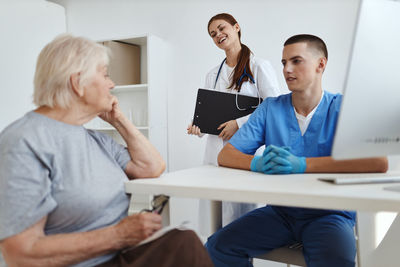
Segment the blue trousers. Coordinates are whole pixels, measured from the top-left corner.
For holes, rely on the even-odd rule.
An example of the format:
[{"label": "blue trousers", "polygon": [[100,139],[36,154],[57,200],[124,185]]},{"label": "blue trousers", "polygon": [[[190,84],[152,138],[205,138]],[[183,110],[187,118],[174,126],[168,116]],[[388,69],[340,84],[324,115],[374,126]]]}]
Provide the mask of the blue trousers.
[{"label": "blue trousers", "polygon": [[353,229],[354,225],[354,220],[339,214],[325,214],[321,216],[315,216],[311,218],[296,218],[276,207],[268,206],[251,211],[218,231],[209,238],[206,244],[206,248],[215,266],[220,267],[224,266],[229,267],[252,267],[250,259],[276,248],[299,242],[303,243],[303,253],[308,267],[355,267],[355,262],[356,250],[354,233]]}]

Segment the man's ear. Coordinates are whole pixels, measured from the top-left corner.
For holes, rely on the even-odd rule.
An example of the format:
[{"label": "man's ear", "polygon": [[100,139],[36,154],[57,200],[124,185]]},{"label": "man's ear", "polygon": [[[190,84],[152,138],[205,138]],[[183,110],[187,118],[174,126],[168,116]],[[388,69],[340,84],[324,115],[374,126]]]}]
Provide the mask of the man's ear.
[{"label": "man's ear", "polygon": [[74,73],[70,76],[70,80],[71,88],[75,95],[79,96],[77,97],[82,97],[84,92],[83,87],[80,86],[80,73]]},{"label": "man's ear", "polygon": [[319,63],[317,68],[317,72],[319,73],[323,73],[326,67],[327,63],[327,59],[325,57],[322,57],[319,59]]}]

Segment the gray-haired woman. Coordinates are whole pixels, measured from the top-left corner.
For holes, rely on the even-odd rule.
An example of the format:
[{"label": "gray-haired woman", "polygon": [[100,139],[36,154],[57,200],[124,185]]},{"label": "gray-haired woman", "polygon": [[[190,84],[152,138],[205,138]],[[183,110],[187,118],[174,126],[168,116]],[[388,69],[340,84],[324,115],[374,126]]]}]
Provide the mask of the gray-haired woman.
[{"label": "gray-haired woman", "polygon": [[[161,216],[154,213],[144,213],[127,216],[129,200],[124,191],[124,182],[128,179],[160,176],[166,166],[159,153],[121,111],[116,97],[110,94],[114,84],[107,73],[108,56],[106,48],[85,38],[61,35],[46,46],[38,57],[34,82],[34,102],[38,107],[7,127],[0,136],[0,249],[8,266],[146,266],[156,258],[158,266],[212,266],[207,254],[197,236],[191,231],[173,231],[161,238],[125,253],[120,252],[137,244],[161,228]],[[127,147],[120,146],[111,138],[98,132],[85,129],[82,125],[98,116],[115,127],[126,142]]]}]

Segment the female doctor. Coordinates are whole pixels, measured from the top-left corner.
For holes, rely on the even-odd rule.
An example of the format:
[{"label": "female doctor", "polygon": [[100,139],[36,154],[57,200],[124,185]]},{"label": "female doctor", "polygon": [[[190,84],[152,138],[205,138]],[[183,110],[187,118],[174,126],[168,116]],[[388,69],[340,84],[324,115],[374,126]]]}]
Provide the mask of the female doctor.
[{"label": "female doctor", "polygon": [[[226,13],[222,13],[214,16],[208,21],[208,32],[217,47],[225,51],[226,57],[221,63],[212,69],[206,76],[205,88],[213,89],[218,91],[257,97],[259,97],[261,101],[267,97],[272,97],[277,96],[281,93],[278,88],[278,84],[274,70],[268,61],[255,57],[247,46],[241,43],[241,28],[233,16]],[[223,131],[218,135],[208,135],[207,140],[204,158],[204,164],[218,165],[217,158],[218,154],[226,143],[235,133],[248,119],[250,115],[248,115],[237,119],[225,122],[219,125],[218,129]],[[233,203],[223,203],[223,225],[226,225],[243,214],[255,208],[255,204]],[[190,124],[187,129],[187,133],[202,137],[201,129],[198,126]],[[237,102],[237,108],[241,110],[240,102]]]}]

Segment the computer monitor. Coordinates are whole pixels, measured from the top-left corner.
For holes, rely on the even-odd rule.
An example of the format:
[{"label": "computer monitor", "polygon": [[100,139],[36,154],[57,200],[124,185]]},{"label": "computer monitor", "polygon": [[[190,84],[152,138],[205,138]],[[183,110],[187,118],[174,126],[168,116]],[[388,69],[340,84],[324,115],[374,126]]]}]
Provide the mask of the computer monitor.
[{"label": "computer monitor", "polygon": [[351,51],[349,59],[347,73],[344,84],[343,99],[334,140],[332,155],[335,159],[343,159],[360,158],[400,154],[400,0],[361,0],[360,2]]}]

